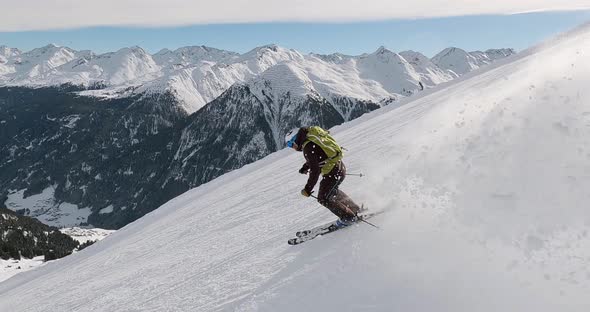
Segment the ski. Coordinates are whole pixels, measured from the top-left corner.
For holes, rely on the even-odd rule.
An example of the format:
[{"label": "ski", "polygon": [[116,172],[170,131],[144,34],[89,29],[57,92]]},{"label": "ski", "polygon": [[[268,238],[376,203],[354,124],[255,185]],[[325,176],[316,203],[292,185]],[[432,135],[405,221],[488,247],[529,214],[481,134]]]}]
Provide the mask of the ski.
[{"label": "ski", "polygon": [[368,213],[360,215],[358,220],[350,225],[342,227],[337,226],[337,222],[338,220],[325,224],[315,227],[309,230],[300,231],[296,232],[296,238],[289,239],[288,242],[289,245],[297,245],[323,235],[334,232],[338,230],[350,227],[352,225],[357,224],[363,220],[366,220],[384,212],[383,210],[378,212]]}]

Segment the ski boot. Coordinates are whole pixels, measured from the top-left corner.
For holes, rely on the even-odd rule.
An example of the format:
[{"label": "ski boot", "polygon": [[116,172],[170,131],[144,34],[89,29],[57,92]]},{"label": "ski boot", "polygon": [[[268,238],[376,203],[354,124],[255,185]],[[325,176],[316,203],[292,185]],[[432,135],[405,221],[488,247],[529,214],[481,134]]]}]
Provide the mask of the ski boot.
[{"label": "ski boot", "polygon": [[349,226],[357,222],[360,219],[356,216],[352,216],[354,217],[345,218],[341,218],[336,221],[336,227],[341,228]]}]

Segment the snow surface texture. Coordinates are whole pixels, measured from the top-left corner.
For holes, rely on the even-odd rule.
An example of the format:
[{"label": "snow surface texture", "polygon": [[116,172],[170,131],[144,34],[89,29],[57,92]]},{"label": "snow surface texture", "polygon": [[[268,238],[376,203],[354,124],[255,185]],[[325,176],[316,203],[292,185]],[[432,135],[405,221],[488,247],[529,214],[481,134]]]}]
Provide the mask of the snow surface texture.
[{"label": "snow surface texture", "polygon": [[44,262],[44,256],[40,256],[32,259],[23,258],[20,260],[9,259],[9,260],[0,259],[0,282],[2,282],[17,274],[39,267],[44,265],[48,262]]},{"label": "snow surface texture", "polygon": [[355,57],[336,54],[327,56],[317,55],[303,55],[297,51],[270,45],[257,48],[242,55],[235,53],[202,46],[185,47],[172,51],[165,49],[152,56],[139,47],[125,48],[118,51],[97,55],[90,51],[75,51],[69,48],[50,45],[24,53],[15,49],[0,46],[0,86],[5,85],[43,86],[69,83],[87,87],[93,90],[83,91],[83,95],[102,97],[126,97],[134,94],[171,92],[179,101],[180,107],[190,114],[216,98],[235,83],[243,83],[253,80],[270,79],[281,86],[280,90],[293,92],[297,95],[319,94],[329,100],[339,96],[377,102],[400,96],[406,96],[419,89],[419,82],[428,87],[445,82],[488,63],[501,51],[507,51],[509,55],[515,52],[511,50],[495,50],[468,52],[455,48],[444,50],[449,52],[435,58],[444,68],[416,52],[403,56],[381,47],[374,53]]},{"label": "snow surface texture", "polygon": [[301,154],[285,149],[179,196],[153,212],[81,252],[38,269],[18,275],[0,284],[0,311],[441,311],[587,311],[590,304],[590,248],[588,203],[590,199],[590,73],[590,24],[545,44],[524,52],[512,61],[420,97],[400,107],[385,107],[332,130],[335,136],[348,150],[344,158],[350,172],[364,171],[366,178],[348,177],[341,188],[374,210],[386,209],[391,211],[372,220],[383,228],[380,231],[362,224],[294,247],[285,243],[296,232],[335,218],[324,208],[298,194],[306,179],[297,172],[303,160]]}]

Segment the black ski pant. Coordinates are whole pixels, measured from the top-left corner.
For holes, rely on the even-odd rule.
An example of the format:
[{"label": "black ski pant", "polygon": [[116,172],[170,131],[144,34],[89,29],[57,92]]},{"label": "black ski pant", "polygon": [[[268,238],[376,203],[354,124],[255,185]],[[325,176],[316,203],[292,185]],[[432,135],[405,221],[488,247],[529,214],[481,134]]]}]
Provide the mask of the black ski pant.
[{"label": "black ski pant", "polygon": [[335,166],[327,175],[324,175],[320,183],[318,195],[318,201],[338,217],[344,220],[349,220],[356,216],[356,214],[360,211],[360,207],[355,203],[343,191],[339,190],[339,185],[344,181],[346,174],[346,166],[340,161]]}]

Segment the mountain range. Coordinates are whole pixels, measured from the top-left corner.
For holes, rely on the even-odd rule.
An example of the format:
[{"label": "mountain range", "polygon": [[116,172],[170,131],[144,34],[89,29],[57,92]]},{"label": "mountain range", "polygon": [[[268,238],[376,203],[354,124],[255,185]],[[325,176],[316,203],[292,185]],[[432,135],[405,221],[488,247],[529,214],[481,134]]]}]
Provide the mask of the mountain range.
[{"label": "mountain range", "polygon": [[306,93],[312,90],[326,99],[345,97],[360,99],[377,103],[385,99],[409,94],[420,88],[418,81],[428,88],[515,53],[513,49],[503,49],[469,52],[456,48],[445,49],[431,59],[417,52],[405,51],[398,54],[383,47],[372,53],[358,56],[348,56],[338,53],[329,55],[307,54],[273,45],[259,47],[243,54],[202,46],[181,47],[173,51],[165,49],[152,55],[139,47],[124,48],[114,52],[99,54],[87,50],[79,51],[52,44],[26,52],[0,45],[0,86],[53,86],[69,84],[91,89],[87,94],[104,97],[125,97],[133,94],[170,92],[178,98],[181,106],[189,115],[215,99],[232,85],[245,82],[255,78],[276,65],[285,65],[264,75],[274,81],[273,76],[285,74],[291,79],[281,84],[284,89]]}]

